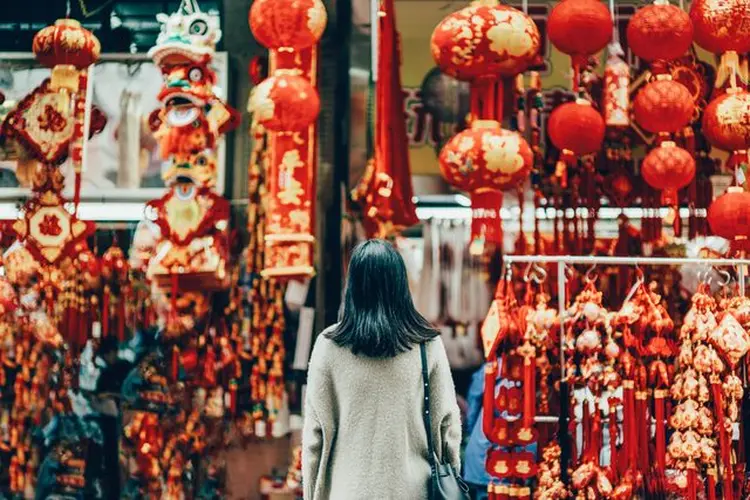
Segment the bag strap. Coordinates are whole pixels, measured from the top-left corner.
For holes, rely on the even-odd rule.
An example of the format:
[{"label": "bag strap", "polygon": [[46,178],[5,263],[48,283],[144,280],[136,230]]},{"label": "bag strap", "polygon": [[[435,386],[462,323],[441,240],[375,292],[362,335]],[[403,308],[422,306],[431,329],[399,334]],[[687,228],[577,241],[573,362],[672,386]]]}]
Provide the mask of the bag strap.
[{"label": "bag strap", "polygon": [[428,458],[432,471],[436,469],[434,445],[432,431],[430,409],[429,386],[429,380],[426,347],[424,342],[421,342],[420,347],[424,396],[423,419],[427,438],[428,452]]}]

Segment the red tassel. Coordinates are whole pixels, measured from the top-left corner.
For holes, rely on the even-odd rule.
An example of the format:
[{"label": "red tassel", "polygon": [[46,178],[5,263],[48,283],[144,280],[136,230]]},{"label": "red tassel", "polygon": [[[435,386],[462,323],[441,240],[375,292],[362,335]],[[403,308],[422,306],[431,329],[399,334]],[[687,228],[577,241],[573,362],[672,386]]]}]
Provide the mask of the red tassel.
[{"label": "red tassel", "polygon": [[721,457],[721,461],[723,466],[723,473],[722,482],[724,486],[723,491],[723,496],[724,500],[732,500],[733,496],[732,479],[731,447],[725,424],[725,420],[722,388],[721,381],[717,379],[711,385],[713,395],[714,413],[716,417],[716,432],[718,432]]},{"label": "red tassel", "polygon": [[233,380],[229,383],[230,399],[230,413],[232,416],[236,415],[237,405],[237,382]]},{"label": "red tassel", "polygon": [[650,470],[649,453],[649,438],[647,412],[647,393],[644,391],[638,391],[636,394],[635,404],[636,412],[638,438],[636,445],[638,448],[639,463],[640,471],[645,474]]},{"label": "red tassel", "polygon": [[498,367],[497,362],[493,361],[488,363],[485,369],[485,382],[483,398],[483,431],[486,438],[492,442],[494,437],[493,434],[495,410],[494,405],[494,390]]},{"label": "red tassel", "polygon": [[634,382],[631,380],[625,380],[623,383],[623,402],[624,414],[623,427],[624,431],[623,448],[623,453],[627,460],[628,465],[628,469],[633,469],[636,467],[637,455],[637,446],[636,448],[637,435],[635,426],[636,420],[635,413]]},{"label": "red tassel", "polygon": [[204,379],[207,385],[211,387],[216,385],[215,355],[213,345],[208,345],[207,348],[206,358],[204,368]]},{"label": "red tassel", "polygon": [[666,443],[665,420],[665,399],[667,392],[666,390],[654,390],[654,410],[656,423],[655,428],[656,453],[657,455],[656,460],[657,470],[663,475],[666,469]]},{"label": "red tassel", "polygon": [[587,399],[584,399],[582,406],[582,448],[581,452],[582,460],[585,461],[589,458],[591,440],[590,442],[591,430],[591,417],[589,403]]},{"label": "red tassel", "polygon": [[698,481],[697,476],[697,472],[695,468],[695,464],[689,464],[687,474],[687,493],[686,500],[697,500],[697,485]]},{"label": "red tassel", "polygon": [[180,354],[178,346],[173,346],[172,350],[171,369],[171,376],[174,381],[178,380],[179,372],[179,360]]},{"label": "red tassel", "polygon": [[126,309],[125,304],[125,297],[123,293],[119,298],[118,305],[118,311],[117,326],[118,338],[120,342],[124,342],[125,338]]},{"label": "red tassel", "polygon": [[716,491],[717,482],[715,474],[712,471],[707,474],[707,496],[708,500],[717,500]]},{"label": "red tassel", "polygon": [[618,476],[619,468],[619,454],[617,448],[618,429],[617,422],[617,399],[609,399],[609,412],[608,416],[609,420],[608,425],[611,462],[610,467],[612,477],[615,478]]},{"label": "red tassel", "polygon": [[102,333],[104,337],[110,334],[109,327],[109,320],[110,298],[110,290],[109,286],[105,286],[102,301]]},{"label": "red tassel", "polygon": [[536,396],[536,368],[533,348],[529,346],[532,351],[531,356],[524,356],[524,378],[523,382],[524,386],[524,404],[523,427],[529,429],[533,429],[535,420]]}]

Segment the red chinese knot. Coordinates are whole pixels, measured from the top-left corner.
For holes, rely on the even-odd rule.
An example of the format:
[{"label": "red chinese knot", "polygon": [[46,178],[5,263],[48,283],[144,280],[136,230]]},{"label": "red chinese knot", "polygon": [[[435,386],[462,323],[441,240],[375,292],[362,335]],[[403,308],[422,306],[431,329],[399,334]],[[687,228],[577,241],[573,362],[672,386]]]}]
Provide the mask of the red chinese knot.
[{"label": "red chinese knot", "polygon": [[548,122],[548,132],[551,140],[555,147],[561,150],[568,150],[578,156],[594,153],[600,150],[605,134],[605,124],[601,114],[583,99],[557,106],[550,116]]},{"label": "red chinese knot", "polygon": [[750,149],[750,93],[738,90],[729,92],[711,101],[704,111],[703,122],[703,131],[706,137],[713,146],[726,151],[733,151]]},{"label": "red chinese knot", "polygon": [[646,6],[638,10],[630,20],[627,29],[627,35],[628,45],[634,54],[645,61],[670,60],[683,56],[691,46],[693,38],[693,26],[689,16],[685,11],[662,0],[657,0],[654,4]]},{"label": "red chinese knot", "polygon": [[695,106],[693,98],[689,90],[681,83],[666,78],[651,82],[641,89],[637,95],[633,106],[635,121],[644,129],[653,133],[672,133],[680,130],[689,124],[695,114]]},{"label": "red chinese knot", "polygon": [[281,74],[277,71],[277,74],[265,80],[259,85],[253,89],[249,102],[249,111],[254,114],[259,123],[271,131],[277,132],[296,131],[303,130],[316,120],[320,110],[320,101],[317,91],[305,77],[288,74]]},{"label": "red chinese knot", "polygon": [[431,40],[431,52],[436,63],[444,73],[460,80],[473,80],[481,77],[512,76],[525,71],[538,55],[541,37],[537,26],[529,16],[514,8],[503,5],[489,5],[485,3],[478,3],[451,14],[442,20],[433,32]]},{"label": "red chinese knot", "polygon": [[707,219],[710,227],[714,234],[729,240],[747,249],[750,235],[750,194],[739,187],[730,187],[725,194],[714,200],[708,210]]},{"label": "red chinese knot", "polygon": [[750,51],[750,0],[694,0],[691,5],[690,16],[693,23],[695,42],[703,48],[710,52],[718,54],[730,51],[741,53]]},{"label": "red chinese knot", "polygon": [[613,22],[611,14],[605,4],[597,0],[563,0],[552,9],[548,19],[548,35],[553,45],[562,52],[571,56],[586,56],[594,54],[605,48],[611,39]]},{"label": "red chinese knot", "polygon": [[654,149],[646,156],[641,166],[641,172],[645,182],[655,189],[662,191],[673,197],[677,191],[687,186],[694,178],[696,171],[695,161],[688,151],[678,146],[672,141],[666,141]]},{"label": "red chinese knot", "polygon": [[327,14],[322,0],[254,0],[249,13],[249,24],[254,37],[266,48],[275,50],[282,49],[301,50],[315,45],[321,38],[327,22]]},{"label": "red chinese knot", "polygon": [[54,25],[46,27],[37,33],[34,38],[32,48],[37,60],[44,65],[51,68],[57,65],[71,65],[80,70],[88,67],[99,59],[101,48],[99,40],[88,30],[82,27],[78,21],[71,19],[58,19]]}]

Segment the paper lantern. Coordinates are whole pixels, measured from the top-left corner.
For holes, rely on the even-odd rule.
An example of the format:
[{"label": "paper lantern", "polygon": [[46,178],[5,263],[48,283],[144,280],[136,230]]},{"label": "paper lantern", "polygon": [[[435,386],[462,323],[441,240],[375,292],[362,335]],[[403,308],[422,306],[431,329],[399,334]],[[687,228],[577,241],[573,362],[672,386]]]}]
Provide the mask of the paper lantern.
[{"label": "paper lantern", "polygon": [[729,51],[734,51],[741,53],[750,51],[750,0],[694,0],[691,5],[690,16],[693,24],[695,42],[700,46],[710,52],[718,54]]},{"label": "paper lantern", "polygon": [[321,38],[327,24],[327,14],[322,0],[254,0],[249,13],[249,24],[254,37],[266,48],[274,50],[301,50],[315,45]]},{"label": "paper lantern", "polygon": [[639,91],[634,101],[633,111],[636,122],[644,129],[653,133],[675,133],[689,124],[695,114],[695,103],[689,90],[679,82],[673,81],[669,75],[660,75],[658,80],[649,83]]},{"label": "paper lantern", "polygon": [[70,65],[80,70],[86,68],[98,60],[101,52],[101,46],[97,38],[88,30],[82,27],[78,21],[71,19],[59,19],[51,26],[44,28],[34,36],[32,48],[37,60],[44,65],[51,68],[57,65]]},{"label": "paper lantern", "polygon": [[567,150],[578,156],[594,153],[600,150],[605,134],[605,124],[601,114],[586,101],[579,98],[579,100],[558,106],[550,115],[547,126],[550,138],[555,147],[563,151]]},{"label": "paper lantern", "polygon": [[703,131],[706,137],[713,146],[726,151],[733,151],[750,149],[750,93],[740,90],[736,90],[727,93],[713,100],[705,109],[703,119]]},{"label": "paper lantern", "polygon": [[460,80],[472,80],[482,77],[512,76],[525,71],[538,55],[541,37],[536,25],[530,17],[517,9],[503,5],[488,5],[484,3],[477,3],[445,17],[432,33],[431,44],[431,52],[436,63],[444,73]]},{"label": "paper lantern", "polygon": [[669,4],[668,0],[657,0],[652,4],[639,9],[629,22],[627,29],[628,46],[634,54],[645,61],[670,60],[683,56],[691,46],[693,38],[693,27],[689,15],[679,7]]},{"label": "paper lantern", "polygon": [[571,56],[586,56],[594,54],[605,48],[612,38],[613,26],[612,17],[606,5],[597,0],[563,0],[552,9],[548,19],[548,35],[553,45],[562,52]]},{"label": "paper lantern", "polygon": [[708,209],[707,220],[713,233],[730,241],[735,249],[748,250],[748,237],[750,237],[750,194],[739,187],[730,187],[725,194],[714,200]]},{"label": "paper lantern", "polygon": [[269,130],[277,132],[303,130],[316,120],[320,110],[320,101],[317,91],[306,78],[289,74],[277,73],[253,89],[248,105],[248,111],[254,114],[259,123]]},{"label": "paper lantern", "polygon": [[677,202],[677,191],[689,185],[695,176],[696,170],[695,160],[689,152],[670,141],[665,141],[659,146],[653,149],[645,158],[641,166],[641,174],[648,185],[663,192],[663,202],[670,205]]}]

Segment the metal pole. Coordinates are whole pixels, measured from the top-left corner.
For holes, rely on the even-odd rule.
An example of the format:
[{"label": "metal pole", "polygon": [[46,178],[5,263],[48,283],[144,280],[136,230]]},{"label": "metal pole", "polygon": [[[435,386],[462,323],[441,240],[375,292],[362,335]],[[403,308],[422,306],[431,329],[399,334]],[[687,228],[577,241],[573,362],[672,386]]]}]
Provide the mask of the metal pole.
[{"label": "metal pole", "polygon": [[743,297],[746,295],[746,281],[745,272],[746,268],[744,264],[739,264],[737,270],[738,268],[738,282],[740,293]]},{"label": "metal pole", "polygon": [[591,265],[680,265],[689,264],[715,266],[719,267],[741,265],[750,265],[750,259],[712,259],[690,258],[655,258],[633,257],[565,256],[539,256],[517,255],[508,255],[504,257],[505,262],[512,263],[547,263]]},{"label": "metal pole", "polygon": [[570,453],[570,448],[568,430],[568,406],[566,402],[569,404],[569,389],[566,375],[565,362],[565,327],[566,305],[566,283],[567,279],[566,272],[566,264],[561,261],[557,261],[558,305],[560,328],[560,350],[561,378],[560,385],[561,409],[559,417],[559,432],[561,452],[560,460],[561,470],[561,479],[566,485],[568,481],[568,461]]}]

